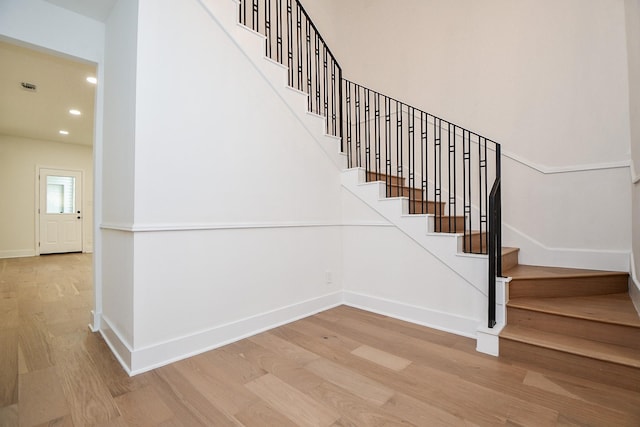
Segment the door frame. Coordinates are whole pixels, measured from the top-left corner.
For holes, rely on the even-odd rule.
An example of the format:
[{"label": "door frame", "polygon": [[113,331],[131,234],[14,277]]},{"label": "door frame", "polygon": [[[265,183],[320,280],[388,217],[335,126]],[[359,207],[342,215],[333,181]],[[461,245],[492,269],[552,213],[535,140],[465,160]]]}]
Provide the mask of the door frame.
[{"label": "door frame", "polygon": [[82,181],[81,194],[82,203],[80,208],[81,212],[81,224],[82,228],[81,243],[81,252],[85,253],[86,248],[85,241],[85,226],[86,228],[85,215],[86,198],[85,189],[85,172],[83,169],[65,168],[58,166],[52,166],[36,165],[35,168],[35,216],[34,214],[35,220],[35,241],[34,243],[36,256],[40,256],[40,219],[41,205],[40,207],[41,196],[40,192],[41,188],[40,182],[41,170],[55,170],[63,172],[67,171],[77,173],[79,173]]}]

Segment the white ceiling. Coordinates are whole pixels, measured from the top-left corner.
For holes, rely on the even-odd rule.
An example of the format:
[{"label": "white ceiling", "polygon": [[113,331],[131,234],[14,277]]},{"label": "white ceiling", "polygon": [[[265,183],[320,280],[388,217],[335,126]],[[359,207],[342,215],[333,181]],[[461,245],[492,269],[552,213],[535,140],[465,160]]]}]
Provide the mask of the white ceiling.
[{"label": "white ceiling", "polygon": [[110,12],[117,0],[46,0],[48,2],[99,21],[105,22]]},{"label": "white ceiling", "polygon": [[[95,66],[8,43],[0,40],[0,134],[11,135],[28,138],[88,145],[93,145],[93,131],[95,86],[86,82],[86,76],[95,75]],[[105,22],[117,0],[45,0],[50,3],[96,20]],[[38,90],[34,93],[23,90],[20,85],[21,81],[36,84]],[[70,115],[68,111],[73,108],[80,110],[83,114],[78,117]],[[69,131],[69,135],[58,134],[61,129]]]},{"label": "white ceiling", "polygon": [[[41,140],[65,142],[86,145],[93,145],[93,133],[95,86],[86,81],[86,76],[95,76],[95,66],[0,41],[0,108],[0,134],[11,135]],[[21,86],[21,82],[29,82],[38,86],[35,93],[24,90]],[[69,115],[69,109],[79,109],[82,113],[81,117]],[[61,129],[67,130],[69,135],[58,134]]]}]

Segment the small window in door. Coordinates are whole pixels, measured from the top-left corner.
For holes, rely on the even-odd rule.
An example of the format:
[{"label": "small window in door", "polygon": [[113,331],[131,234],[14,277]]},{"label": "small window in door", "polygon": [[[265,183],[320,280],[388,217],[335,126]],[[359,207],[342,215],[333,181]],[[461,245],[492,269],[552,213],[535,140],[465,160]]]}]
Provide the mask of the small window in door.
[{"label": "small window in door", "polygon": [[52,214],[75,213],[75,177],[61,176],[47,176],[47,214]]}]

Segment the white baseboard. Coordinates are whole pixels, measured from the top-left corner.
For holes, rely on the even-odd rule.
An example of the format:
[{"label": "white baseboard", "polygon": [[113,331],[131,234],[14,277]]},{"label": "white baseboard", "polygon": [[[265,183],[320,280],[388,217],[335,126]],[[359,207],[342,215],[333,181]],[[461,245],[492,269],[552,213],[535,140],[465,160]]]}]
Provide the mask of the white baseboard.
[{"label": "white baseboard", "polygon": [[36,251],[33,249],[24,249],[22,250],[8,250],[0,251],[0,258],[10,258],[31,257],[36,256]]},{"label": "white baseboard", "polygon": [[475,339],[478,338],[478,350],[490,354],[497,354],[497,346],[492,342],[484,345],[480,335],[479,319],[452,314],[377,297],[348,291],[339,291],[330,294],[284,307],[205,330],[142,348],[134,349],[123,336],[104,315],[100,317],[100,332],[117,359],[129,375],[136,375],[231,343],[344,304],[356,308],[439,330]]},{"label": "white baseboard", "polygon": [[102,323],[101,333],[107,343],[129,375],[136,375],[231,343],[340,305],[342,304],[342,291],[330,294],[284,307],[205,330],[142,348],[132,349],[106,318],[102,316]]},{"label": "white baseboard", "polygon": [[395,318],[401,320],[439,330],[475,339],[478,325],[481,321],[480,319],[462,316],[417,306],[364,294],[347,291],[344,291],[344,304],[356,308]]},{"label": "white baseboard", "polygon": [[123,336],[108,318],[101,314],[100,325],[100,332],[108,346],[126,372],[130,375],[132,375],[131,369],[132,349],[130,344],[125,340]]}]

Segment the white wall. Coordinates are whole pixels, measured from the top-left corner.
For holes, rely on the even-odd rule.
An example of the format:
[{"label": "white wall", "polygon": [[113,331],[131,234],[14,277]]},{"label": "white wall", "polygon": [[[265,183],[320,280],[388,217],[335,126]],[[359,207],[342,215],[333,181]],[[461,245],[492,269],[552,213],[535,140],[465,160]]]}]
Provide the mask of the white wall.
[{"label": "white wall", "polygon": [[91,251],[93,242],[93,194],[93,172],[92,149],[86,146],[0,135],[0,193],[4,202],[0,214],[0,258],[8,257],[31,256],[36,255],[36,210],[38,191],[36,180],[36,167],[79,170],[83,171],[83,247],[85,251]]},{"label": "white wall", "polygon": [[134,292],[134,239],[130,234],[119,229],[130,229],[134,220],[134,200],[135,122],[136,94],[137,17],[138,1],[120,0],[114,7],[106,23],[104,70],[104,140],[101,163],[103,176],[102,245],[102,289],[100,293],[102,307],[97,307],[99,319],[93,326],[101,328],[112,348],[125,364],[130,364],[130,358],[126,355],[134,344],[133,298]]},{"label": "white wall", "polygon": [[[283,97],[284,85],[276,90],[227,33],[235,29],[236,10],[230,1],[227,16],[212,15],[197,0],[140,0],[138,8],[122,0],[115,7],[108,21],[105,59],[104,230],[104,268],[103,332],[129,372],[136,373],[340,303],[342,280],[339,170],[310,131],[302,110],[295,115]],[[257,58],[277,72],[284,83],[286,72]],[[211,7],[220,7],[224,2],[213,2]],[[215,17],[227,24],[220,27]]]},{"label": "white wall", "polygon": [[304,4],[343,67],[345,77],[402,100],[500,142],[505,156],[505,174],[503,198],[505,228],[515,228],[516,232],[506,234],[505,244],[530,248],[521,252],[527,262],[543,264],[556,258],[566,266],[627,269],[631,240],[629,184],[621,177],[629,172],[629,112],[624,19],[624,2],[617,0],[595,0],[586,8],[581,0],[472,1],[404,0],[401,5],[389,0],[324,1],[302,0]]},{"label": "white wall", "polygon": [[632,294],[636,307],[640,313],[640,283],[638,276],[640,269],[640,0],[625,0],[628,62],[629,91],[630,127],[631,140],[630,147],[633,166],[632,171],[632,198],[633,238],[632,242],[634,258],[633,259],[635,275],[631,284]]}]

